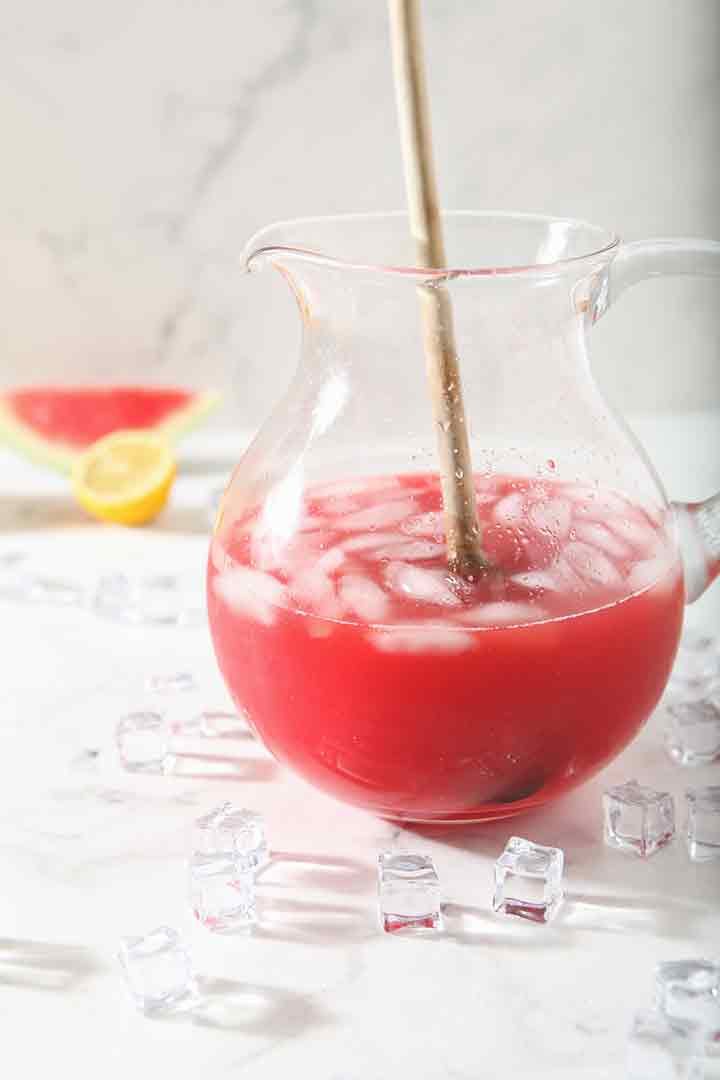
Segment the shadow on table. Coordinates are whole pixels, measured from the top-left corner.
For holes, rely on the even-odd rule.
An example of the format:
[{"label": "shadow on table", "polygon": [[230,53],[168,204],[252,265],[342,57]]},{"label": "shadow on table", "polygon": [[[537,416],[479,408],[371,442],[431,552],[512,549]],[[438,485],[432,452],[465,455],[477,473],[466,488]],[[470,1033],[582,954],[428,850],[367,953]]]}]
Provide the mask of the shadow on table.
[{"label": "shadow on table", "polygon": [[7,985],[19,988],[56,991],[64,990],[74,987],[102,968],[90,950],[84,947],[23,939],[0,938],[0,987]]},{"label": "shadow on table", "polygon": [[377,928],[371,907],[311,900],[300,900],[274,897],[270,898],[258,898],[258,908],[259,924],[254,933],[255,937],[267,940],[289,941],[317,945],[340,945],[365,941],[377,935]]},{"label": "shadow on table", "polygon": [[264,887],[276,888],[301,886],[329,890],[335,890],[344,894],[365,892],[376,887],[376,868],[354,858],[332,855],[287,852],[272,849],[269,863],[261,870],[258,880]]},{"label": "shadow on table", "polygon": [[561,948],[571,947],[572,943],[567,936],[559,934],[557,924],[539,928],[516,918],[496,915],[488,908],[452,902],[442,904],[444,932],[437,940],[447,938],[462,944],[489,947],[496,945],[521,951],[549,949],[555,951]]},{"label": "shadow on table", "polygon": [[312,996],[281,988],[220,978],[207,978],[199,979],[203,1002],[190,1015],[195,1023],[208,1027],[237,1030],[252,1035],[265,1035],[274,1039],[295,1038],[309,1030],[332,1022],[332,1014]]}]

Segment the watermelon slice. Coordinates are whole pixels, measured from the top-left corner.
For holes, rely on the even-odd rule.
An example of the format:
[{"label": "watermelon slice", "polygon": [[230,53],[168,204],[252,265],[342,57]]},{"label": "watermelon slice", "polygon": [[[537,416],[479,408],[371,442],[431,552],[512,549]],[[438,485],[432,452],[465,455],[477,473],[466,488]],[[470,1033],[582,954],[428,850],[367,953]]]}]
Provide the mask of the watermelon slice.
[{"label": "watermelon slice", "polygon": [[176,387],[124,385],[106,386],[37,386],[12,389],[0,394],[0,438],[31,457],[63,471],[68,471],[77,455],[101,437],[118,430],[150,429],[173,442],[199,423],[218,402],[218,395],[211,392],[198,392]]}]

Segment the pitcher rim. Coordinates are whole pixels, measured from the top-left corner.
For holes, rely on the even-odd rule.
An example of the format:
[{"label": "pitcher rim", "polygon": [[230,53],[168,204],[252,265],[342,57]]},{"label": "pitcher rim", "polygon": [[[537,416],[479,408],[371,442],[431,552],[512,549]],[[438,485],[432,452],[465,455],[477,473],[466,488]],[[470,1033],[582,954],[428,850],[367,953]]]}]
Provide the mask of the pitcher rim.
[{"label": "pitcher rim", "polygon": [[282,253],[321,265],[363,271],[378,272],[400,276],[439,280],[463,277],[490,277],[535,274],[549,274],[612,254],[622,242],[619,235],[603,227],[581,219],[529,212],[461,210],[441,210],[442,219],[465,218],[551,225],[563,224],[577,230],[585,229],[604,234],[607,242],[587,252],[550,261],[521,263],[504,266],[450,267],[438,268],[359,261],[326,254],[310,246],[275,243],[259,244],[264,234],[286,228],[306,225],[382,221],[409,217],[406,210],[393,210],[304,216],[276,221],[255,232],[243,250],[242,263],[244,269],[249,270],[256,259]]}]

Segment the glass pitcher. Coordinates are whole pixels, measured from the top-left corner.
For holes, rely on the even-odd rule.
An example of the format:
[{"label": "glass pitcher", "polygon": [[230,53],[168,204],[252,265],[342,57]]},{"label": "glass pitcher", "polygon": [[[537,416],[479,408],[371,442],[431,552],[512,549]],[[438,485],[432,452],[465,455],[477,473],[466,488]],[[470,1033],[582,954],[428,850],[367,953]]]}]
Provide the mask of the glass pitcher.
[{"label": "glass pitcher", "polygon": [[[223,498],[211,546],[208,575],[209,620],[220,669],[233,696],[271,752],[322,790],[395,821],[478,823],[536,807],[578,785],[621,751],[647,719],[663,692],[677,648],[685,601],[697,598],[720,569],[720,495],[698,505],[670,505],[645,452],[603,399],[589,371],[588,344],[592,324],[635,282],[656,274],[718,274],[720,243],[658,240],[622,246],[615,235],[585,223],[537,216],[461,213],[444,215],[450,270],[414,268],[408,219],[401,213],[290,222],[261,231],[247,246],[243,264],[252,272],[268,265],[280,271],[295,294],[303,326],[301,361],[288,391],[246,452]],[[442,289],[451,305],[468,433],[481,546],[488,568],[459,578],[448,566],[434,418],[425,374],[419,292]]]}]

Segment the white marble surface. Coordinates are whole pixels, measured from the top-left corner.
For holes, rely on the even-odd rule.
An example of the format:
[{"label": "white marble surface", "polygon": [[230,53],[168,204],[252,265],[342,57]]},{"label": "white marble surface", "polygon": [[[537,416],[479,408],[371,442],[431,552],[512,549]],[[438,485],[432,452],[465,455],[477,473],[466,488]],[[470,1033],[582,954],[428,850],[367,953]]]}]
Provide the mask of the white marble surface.
[{"label": "white marble surface", "polygon": [[[600,792],[605,784],[635,776],[681,796],[686,784],[718,782],[718,766],[682,771],[663,754],[657,718],[606,772],[556,806],[514,821],[441,836],[414,836],[326,798],[276,766],[252,739],[219,740],[193,747],[213,757],[184,763],[179,776],[143,778],[119,772],[111,746],[111,731],[120,713],[144,702],[144,677],[191,669],[202,683],[203,705],[226,705],[204,627],[179,631],[116,626],[84,611],[2,604],[3,662],[0,698],[0,1005],[3,1075],[30,1078],[52,1075],[119,1080],[139,1076],[344,1080],[471,1080],[511,1076],[531,1080],[622,1080],[625,1033],[633,1011],[650,1003],[656,961],[719,951],[720,864],[691,864],[680,840],[645,863],[606,849],[600,841]],[[170,514],[150,531],[123,533],[81,522],[57,481],[3,457],[2,549],[32,546],[67,573],[89,581],[105,566],[202,566],[207,541],[199,507],[208,479],[185,470]],[[184,861],[189,826],[196,815],[229,796],[266,814],[273,850],[281,855],[262,880],[260,926],[251,938],[215,937],[194,924],[186,902]],[[204,1017],[149,1020],[134,1012],[112,955],[119,935],[145,931],[163,922],[186,932],[211,1005]],[[379,933],[375,920],[375,856],[384,847],[416,847],[434,854],[446,895],[446,932],[436,940],[391,939]],[[566,849],[568,901],[553,927],[537,927],[491,915],[492,864],[511,831]],[[720,482],[718,413],[635,418],[673,495],[698,497]],[[720,585],[689,611],[695,623],[720,630]],[[88,747],[101,749],[96,769],[79,769],[76,756]],[[35,490],[32,520],[17,495]],[[183,453],[186,464],[204,448],[198,440]]]},{"label": "white marble surface", "polygon": [[[251,232],[275,220],[304,215],[399,208],[404,200],[383,0],[264,0],[260,3],[219,0],[180,4],[175,0],[25,0],[4,3],[0,35],[0,127],[3,133],[2,263],[0,267],[0,381],[148,377],[233,383],[240,419],[249,424],[277,398],[294,366],[296,317],[287,288],[269,277],[252,286],[237,279],[237,255]],[[617,230],[628,239],[660,235],[720,237],[717,39],[720,28],[718,0],[606,0],[589,8],[572,0],[516,0],[511,6],[455,0],[423,0],[442,204],[450,208],[540,212],[584,218]],[[717,283],[672,280],[638,288],[596,332],[596,371],[607,392],[623,407],[703,407],[710,399],[720,405],[720,369],[717,363]]]}]

